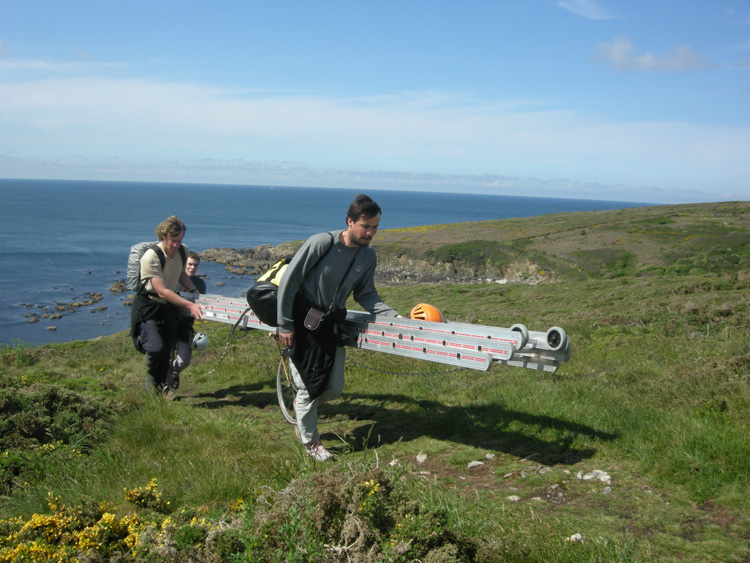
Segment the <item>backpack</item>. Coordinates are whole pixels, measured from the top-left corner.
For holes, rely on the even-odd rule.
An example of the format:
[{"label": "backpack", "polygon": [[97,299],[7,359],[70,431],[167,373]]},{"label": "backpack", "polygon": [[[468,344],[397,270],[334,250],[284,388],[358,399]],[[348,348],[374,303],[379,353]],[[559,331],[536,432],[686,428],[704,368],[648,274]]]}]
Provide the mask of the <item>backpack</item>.
[{"label": "backpack", "polygon": [[[141,294],[146,284],[141,280],[140,271],[140,260],[144,253],[149,249],[153,249],[159,258],[161,269],[163,270],[166,262],[166,258],[158,242],[142,242],[131,246],[127,265],[126,280],[126,287],[130,290]],[[186,262],[186,255],[184,246],[180,246],[179,250],[183,263],[183,267]]]},{"label": "backpack", "polygon": [[[278,288],[283,275],[290,262],[290,259],[280,259],[269,268],[264,274],[257,278],[257,282],[246,291],[246,299],[253,312],[260,321],[268,326],[277,327],[277,300]],[[331,234],[331,241],[329,246],[319,258],[311,270],[315,268],[328,253],[334,245],[334,238]]]},{"label": "backpack", "polygon": [[268,282],[272,283],[278,287],[285,271],[291,261],[287,258],[283,258],[274,263],[264,274],[257,278],[257,282]]}]

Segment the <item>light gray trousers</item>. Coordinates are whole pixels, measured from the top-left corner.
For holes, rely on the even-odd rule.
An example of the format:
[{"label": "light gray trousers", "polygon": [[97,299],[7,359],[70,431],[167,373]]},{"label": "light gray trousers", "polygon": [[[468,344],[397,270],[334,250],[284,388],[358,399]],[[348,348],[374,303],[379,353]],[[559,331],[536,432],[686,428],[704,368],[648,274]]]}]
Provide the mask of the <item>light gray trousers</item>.
[{"label": "light gray trousers", "polygon": [[298,371],[290,359],[289,364],[294,381],[298,388],[296,397],[295,410],[298,432],[301,441],[304,445],[308,445],[312,442],[320,440],[317,425],[319,403],[333,400],[339,397],[343,390],[345,381],[344,368],[346,352],[344,347],[337,347],[334,362],[327,386],[323,393],[315,399],[311,399]]}]

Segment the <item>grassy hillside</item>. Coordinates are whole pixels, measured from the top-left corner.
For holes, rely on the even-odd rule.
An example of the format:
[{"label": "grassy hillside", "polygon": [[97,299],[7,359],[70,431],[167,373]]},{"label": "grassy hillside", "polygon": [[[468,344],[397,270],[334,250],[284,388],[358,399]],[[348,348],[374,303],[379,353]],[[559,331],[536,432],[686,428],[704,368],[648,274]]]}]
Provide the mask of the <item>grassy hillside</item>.
[{"label": "grassy hillside", "polygon": [[435,272],[433,279],[464,274],[477,278],[505,278],[515,281],[568,281],[590,279],[608,279],[630,276],[736,273],[748,269],[749,244],[748,231],[748,214],[750,202],[723,203],[652,207],[582,213],[564,213],[539,217],[388,230],[377,235],[381,266],[385,272],[402,267],[407,270]]},{"label": "grassy hillside", "polygon": [[134,351],[127,334],[36,348],[19,345],[0,349],[0,487],[0,561],[429,561],[526,562],[747,561],[750,518],[749,365],[750,205],[745,202],[647,208],[381,231],[377,246],[383,270],[420,272],[424,267],[506,280],[529,279],[535,283],[383,284],[381,295],[404,314],[418,301],[436,305],[449,320],[504,326],[522,322],[534,331],[562,325],[571,337],[574,356],[554,374],[497,365],[485,373],[351,349],[342,399],[321,407],[323,440],[338,456],[333,464],[307,460],[277,409],[274,384],[279,351],[269,334],[251,332],[230,334],[230,326],[203,322],[212,344],[183,375],[179,401],[163,402],[143,393],[144,357]]}]

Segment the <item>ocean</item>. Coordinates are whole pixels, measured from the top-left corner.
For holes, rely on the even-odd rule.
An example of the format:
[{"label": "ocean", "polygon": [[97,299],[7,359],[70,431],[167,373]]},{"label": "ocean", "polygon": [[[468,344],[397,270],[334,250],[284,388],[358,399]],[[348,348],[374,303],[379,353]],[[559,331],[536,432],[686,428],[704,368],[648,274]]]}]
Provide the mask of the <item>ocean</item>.
[{"label": "ocean", "polygon": [[[345,189],[131,182],[64,181],[0,179],[0,345],[35,345],[93,338],[129,329],[130,307],[123,304],[129,292],[118,294],[109,289],[116,281],[124,279],[130,245],[155,239],[154,228],[169,215],[178,215],[187,226],[184,244],[199,252],[214,247],[244,248],[304,239],[317,232],[345,227],[346,210],[358,191]],[[631,202],[376,190],[367,192],[383,209],[381,229],[542,215],[553,213],[616,209],[648,205]],[[203,261],[198,272],[206,275],[208,292],[242,297],[253,280],[248,276],[228,274],[222,265]],[[102,294],[98,302],[90,302],[94,294]]]}]

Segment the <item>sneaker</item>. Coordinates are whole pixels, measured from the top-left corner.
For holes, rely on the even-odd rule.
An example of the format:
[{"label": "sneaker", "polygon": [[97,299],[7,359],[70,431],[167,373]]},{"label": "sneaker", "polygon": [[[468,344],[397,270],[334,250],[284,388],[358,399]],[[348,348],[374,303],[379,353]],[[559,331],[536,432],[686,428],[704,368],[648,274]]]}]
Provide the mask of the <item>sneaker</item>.
[{"label": "sneaker", "polygon": [[161,394],[164,399],[168,401],[173,401],[177,399],[177,394],[175,390],[171,386],[165,385],[162,390]]},{"label": "sneaker", "polygon": [[317,461],[325,461],[333,459],[333,455],[324,447],[320,441],[315,441],[306,446],[307,454],[312,457]]}]

